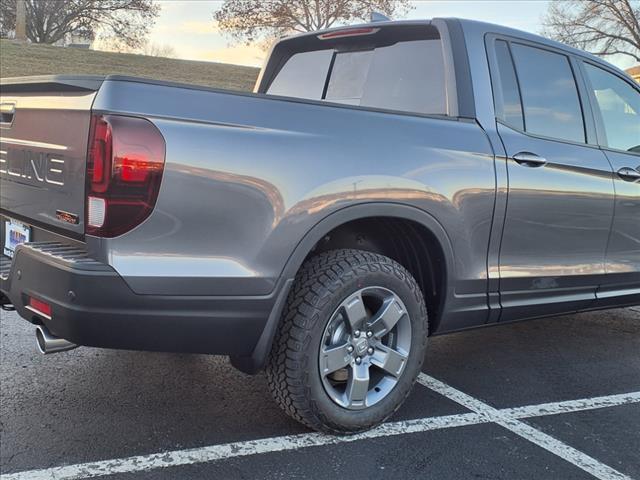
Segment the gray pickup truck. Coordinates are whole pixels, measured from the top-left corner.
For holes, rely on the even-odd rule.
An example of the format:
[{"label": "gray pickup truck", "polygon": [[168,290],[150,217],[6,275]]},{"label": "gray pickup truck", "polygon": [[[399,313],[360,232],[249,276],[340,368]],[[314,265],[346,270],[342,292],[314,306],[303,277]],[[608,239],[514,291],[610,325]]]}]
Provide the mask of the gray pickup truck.
[{"label": "gray pickup truck", "polygon": [[333,433],[352,433],[377,425],[399,408],[420,372],[429,335],[537,317],[640,303],[640,89],[625,73],[588,54],[525,32],[467,20],[438,19],[422,21],[377,22],[285,38],[274,46],[252,94],[125,77],[45,77],[3,80],[0,162],[2,231],[1,303],[35,325],[38,346],[45,353],[83,346],[228,355],[238,369],[251,373],[264,369],[276,400],[288,414],[312,428]]}]

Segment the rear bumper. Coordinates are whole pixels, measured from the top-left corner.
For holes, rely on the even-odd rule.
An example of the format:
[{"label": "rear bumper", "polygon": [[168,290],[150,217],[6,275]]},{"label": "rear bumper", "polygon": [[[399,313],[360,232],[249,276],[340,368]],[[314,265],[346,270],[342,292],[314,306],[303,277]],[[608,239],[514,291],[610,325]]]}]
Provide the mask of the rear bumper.
[{"label": "rear bumper", "polygon": [[[0,291],[7,296],[22,317],[33,323],[43,323],[54,334],[79,345],[108,348],[229,355],[246,359],[247,370],[255,370],[263,360],[264,352],[260,351],[260,344],[270,344],[273,329],[267,327],[279,318],[279,308],[291,282],[283,282],[271,295],[263,296],[224,297],[139,295],[134,293],[120,276],[110,267],[91,259],[81,249],[52,242],[24,244],[17,248],[13,260],[3,257],[0,280]],[[48,303],[52,309],[51,319],[47,319],[28,309],[29,296]]]}]

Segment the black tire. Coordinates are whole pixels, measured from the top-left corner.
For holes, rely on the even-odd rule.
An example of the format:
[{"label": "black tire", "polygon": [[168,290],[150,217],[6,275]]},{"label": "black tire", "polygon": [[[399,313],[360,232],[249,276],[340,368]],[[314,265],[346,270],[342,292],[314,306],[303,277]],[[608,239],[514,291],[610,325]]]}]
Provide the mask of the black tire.
[{"label": "black tire", "polygon": [[[286,413],[296,420],[313,429],[332,434],[347,434],[356,433],[376,426],[393,414],[402,404],[409,394],[422,367],[428,334],[428,321],[426,308],[422,293],[415,280],[405,268],[390,258],[374,253],[356,250],[335,250],[320,254],[308,260],[301,269],[290,292],[268,361],[266,371],[269,387],[276,401]],[[403,302],[411,322],[411,348],[403,370],[392,390],[379,402],[359,410],[350,410],[339,405],[331,399],[324,386],[318,362],[318,358],[325,327],[340,304],[353,293],[369,286],[385,287],[395,293]]]}]

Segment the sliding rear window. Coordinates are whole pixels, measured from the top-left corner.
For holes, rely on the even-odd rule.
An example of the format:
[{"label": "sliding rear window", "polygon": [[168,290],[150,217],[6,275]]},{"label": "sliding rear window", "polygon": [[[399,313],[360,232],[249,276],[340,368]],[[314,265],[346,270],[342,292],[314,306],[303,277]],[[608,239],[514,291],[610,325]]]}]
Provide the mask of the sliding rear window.
[{"label": "sliding rear window", "polygon": [[413,26],[374,28],[368,33],[354,36],[334,37],[324,40],[315,35],[295,38],[281,43],[275,50],[265,73],[272,78],[265,79],[268,85],[264,93],[357,106],[416,113],[447,115],[444,61],[442,43],[435,28],[427,25]]}]

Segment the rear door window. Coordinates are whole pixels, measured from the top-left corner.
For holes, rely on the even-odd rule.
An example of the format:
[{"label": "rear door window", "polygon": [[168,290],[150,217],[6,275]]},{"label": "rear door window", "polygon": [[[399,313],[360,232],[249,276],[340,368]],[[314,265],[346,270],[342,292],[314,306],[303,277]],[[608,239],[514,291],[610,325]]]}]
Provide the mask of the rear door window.
[{"label": "rear door window", "polygon": [[515,71],[507,42],[498,39],[495,43],[496,59],[499,72],[499,85],[496,89],[496,97],[495,101],[496,111],[496,116],[506,124],[520,130],[524,130],[524,120],[519,90]]},{"label": "rear door window", "polygon": [[569,60],[567,56],[542,49],[521,44],[512,43],[512,49],[523,105],[525,128],[529,133],[575,142],[585,143],[585,133],[584,122],[581,105],[575,80]]},{"label": "rear door window", "polygon": [[437,39],[403,41],[390,45],[358,50],[325,50],[295,54],[289,58],[268,88],[267,93],[316,100],[322,100],[350,105],[427,114],[447,114],[444,62],[441,40]]}]

